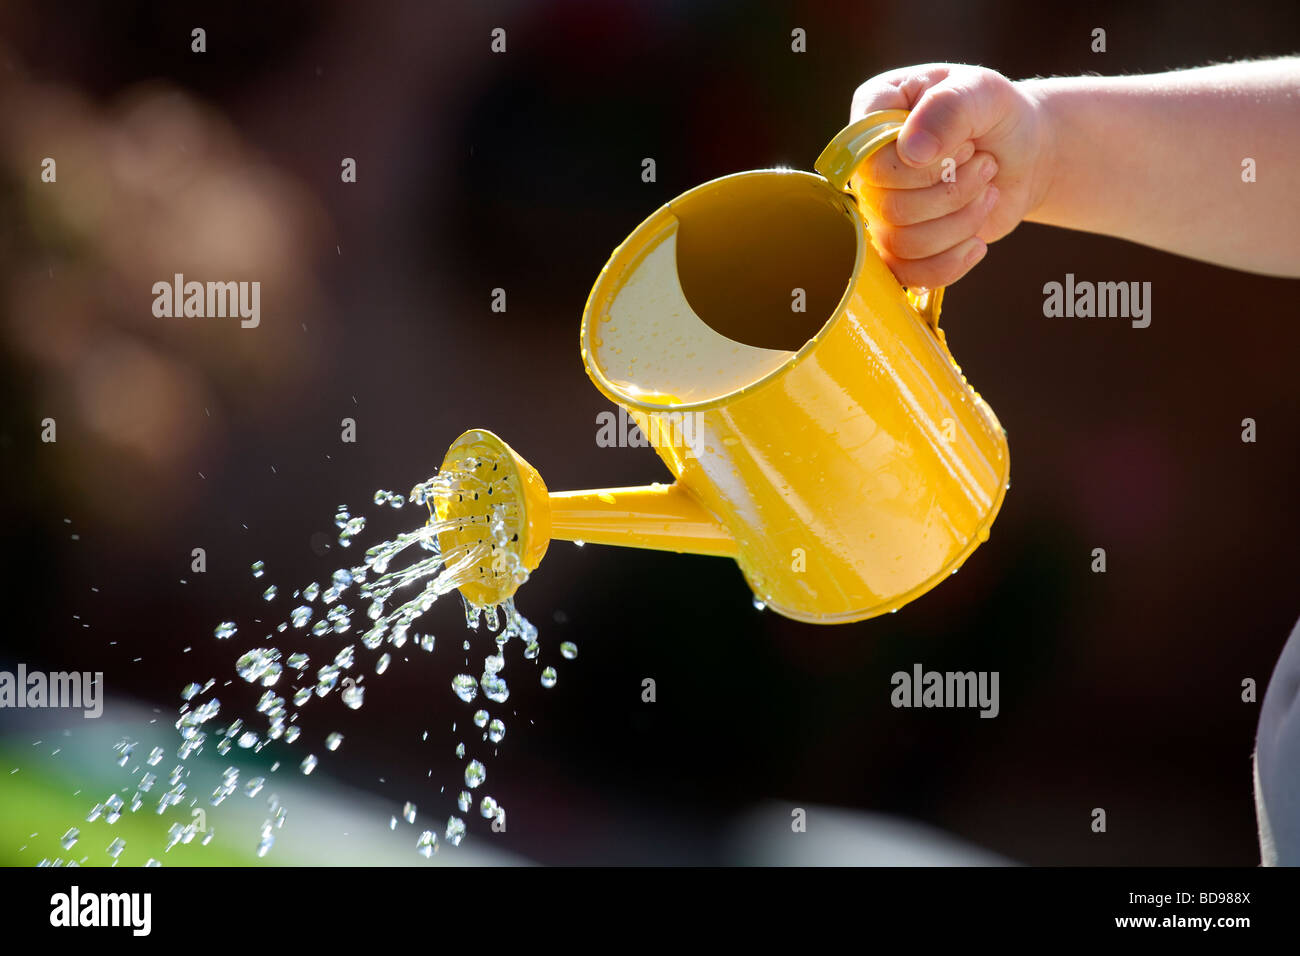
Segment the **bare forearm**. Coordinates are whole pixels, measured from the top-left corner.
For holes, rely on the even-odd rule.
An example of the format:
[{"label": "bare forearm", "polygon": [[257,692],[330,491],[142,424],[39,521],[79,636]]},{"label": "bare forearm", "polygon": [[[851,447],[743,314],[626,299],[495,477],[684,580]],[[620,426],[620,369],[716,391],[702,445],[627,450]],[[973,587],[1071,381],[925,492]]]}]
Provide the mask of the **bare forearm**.
[{"label": "bare forearm", "polygon": [[1076,77],[1021,81],[1018,85],[1045,111],[1048,140],[1043,194],[1027,220],[1110,235],[1234,268],[1269,274],[1300,276],[1300,183],[1297,178],[1300,149],[1300,58],[1225,65],[1173,73],[1124,77]]}]

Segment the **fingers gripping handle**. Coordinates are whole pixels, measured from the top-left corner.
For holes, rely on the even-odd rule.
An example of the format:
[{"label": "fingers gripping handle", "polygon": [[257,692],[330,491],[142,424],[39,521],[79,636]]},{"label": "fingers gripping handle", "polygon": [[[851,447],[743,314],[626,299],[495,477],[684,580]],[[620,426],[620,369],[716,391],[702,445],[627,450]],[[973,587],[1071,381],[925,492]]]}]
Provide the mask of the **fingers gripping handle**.
[{"label": "fingers gripping handle", "polygon": [[[909,110],[894,109],[871,112],[843,129],[830,141],[814,164],[814,168],[837,189],[854,195],[851,179],[855,171],[878,150],[897,139]],[[906,289],[909,301],[931,328],[937,331],[944,288],[928,289],[918,287]]]}]

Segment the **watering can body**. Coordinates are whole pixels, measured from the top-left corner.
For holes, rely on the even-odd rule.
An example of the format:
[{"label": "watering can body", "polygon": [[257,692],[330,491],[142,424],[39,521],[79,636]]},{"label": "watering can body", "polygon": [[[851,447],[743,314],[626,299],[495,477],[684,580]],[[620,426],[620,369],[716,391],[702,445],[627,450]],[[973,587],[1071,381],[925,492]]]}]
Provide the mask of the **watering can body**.
[{"label": "watering can body", "polygon": [[757,600],[787,617],[814,623],[847,623],[898,609],[955,571],[987,535],[1008,487],[1009,455],[1005,434],[989,405],[967,384],[938,327],[939,293],[904,290],[874,250],[852,181],[869,153],[895,137],[905,113],[890,110],[858,122],[838,135],[818,161],[819,174],[767,169],[728,176],[692,189],[653,213],[615,250],[590,292],[580,330],[583,364],[596,387],[634,419],[673,475],[675,484],[532,496],[541,536],[722,555],[735,558]]}]

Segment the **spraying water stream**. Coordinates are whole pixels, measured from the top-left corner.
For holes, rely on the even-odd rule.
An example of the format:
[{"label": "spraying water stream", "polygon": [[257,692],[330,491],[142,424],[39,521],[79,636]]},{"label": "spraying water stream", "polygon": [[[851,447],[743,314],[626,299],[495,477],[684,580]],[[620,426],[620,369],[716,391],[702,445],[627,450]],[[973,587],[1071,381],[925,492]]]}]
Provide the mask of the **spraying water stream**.
[{"label": "spraying water stream", "polygon": [[[211,746],[222,757],[298,743],[301,732],[295,721],[314,698],[326,698],[337,690],[345,706],[355,711],[365,704],[367,669],[379,678],[395,660],[392,653],[410,643],[432,653],[435,637],[412,630],[436,601],[482,574],[485,564],[521,585],[528,574],[509,544],[518,532],[518,504],[499,493],[475,471],[483,462],[468,458],[448,461],[435,477],[415,486],[408,497],[382,490],[375,492],[374,504],[400,510],[406,503],[427,507],[430,517],[424,525],[368,548],[358,564],[336,568],[325,585],[315,582],[291,593],[292,609],[260,646],[245,651],[233,663],[235,676],[262,691],[253,713],[227,714],[215,691],[217,679],[185,684],[175,726],[181,738],[174,754],[179,761],[167,772],[158,770],[168,753],[159,746],[140,756],[133,741],[121,740],[115,746],[117,761],[135,779],[93,806],[85,819],[115,823],[124,812],[137,813],[149,800],[160,817],[177,807],[193,811],[189,822],[173,821],[159,838],[162,855],[178,844],[209,843],[214,835],[199,804],[215,807],[241,791],[247,799],[257,799],[269,785],[265,775],[246,776],[236,763],[225,768],[210,793],[192,777],[188,760]],[[509,641],[518,639],[525,660],[537,661],[540,651],[537,629],[518,611],[511,596],[496,604],[480,607],[463,598],[468,629],[489,634],[494,643],[478,677],[460,672],[451,681],[451,692],[463,702],[505,703],[511,694],[504,673]],[[464,818],[451,812],[444,827],[420,832],[414,848],[422,857],[432,857],[442,841],[458,847],[469,830]],[[326,644],[324,652],[296,650],[286,655],[277,645],[290,630],[309,632],[314,638],[347,640],[354,633],[365,652],[378,652],[369,668],[359,661],[356,643]],[[465,762],[455,806],[460,814],[470,814],[488,774],[484,763],[476,758]],[[258,857],[270,853],[289,810],[273,792],[266,799],[266,818],[255,838]],[[334,517],[340,546],[348,549],[365,528],[366,520],[341,506]],[[479,707],[472,722],[495,747],[506,737],[506,722]],[[476,513],[439,518],[433,504],[439,500],[466,500],[483,503]],[[505,809],[486,791],[476,802],[479,815],[504,826]],[[321,757],[312,750],[287,762],[310,776]],[[479,521],[487,533],[474,540],[443,536]],[[223,621],[214,628],[214,638],[228,641],[240,631],[235,621]],[[60,846],[71,853],[80,832],[74,825],[61,837]],[[325,751],[337,751],[345,736],[336,730],[324,738]],[[115,866],[126,844],[117,837],[106,851]],[[549,665],[540,673],[542,687],[555,686],[556,671]],[[418,816],[415,803],[406,802],[401,817],[412,826]],[[261,594],[266,602],[274,602],[282,590],[272,583]],[[565,660],[577,657],[577,646],[565,641],[560,650]],[[250,569],[255,580],[266,575],[265,563],[257,560]],[[269,772],[278,773],[285,761],[276,759]],[[44,859],[41,865],[63,865],[63,859]],[[455,752],[462,761],[467,753],[462,741]],[[162,865],[152,856],[146,865]]]}]

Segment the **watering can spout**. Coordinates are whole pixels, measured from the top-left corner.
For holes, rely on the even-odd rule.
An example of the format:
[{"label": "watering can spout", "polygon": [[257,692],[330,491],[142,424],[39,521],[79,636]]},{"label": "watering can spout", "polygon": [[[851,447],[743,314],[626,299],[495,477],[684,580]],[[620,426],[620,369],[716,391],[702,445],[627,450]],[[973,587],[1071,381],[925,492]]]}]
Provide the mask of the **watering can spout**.
[{"label": "watering can spout", "polygon": [[734,537],[679,483],[668,485],[656,483],[646,486],[554,493],[549,496],[551,515],[551,537],[556,539],[735,558],[739,552]]},{"label": "watering can spout", "polygon": [[536,469],[496,435],[484,429],[470,429],[453,441],[440,468],[438,489],[427,499],[432,523],[437,523],[439,547],[444,555],[471,556],[473,563],[460,590],[473,605],[497,605],[512,595],[526,575],[539,565],[552,539],[736,558],[738,545],[722,524],[684,487],[676,483],[549,494]]}]

